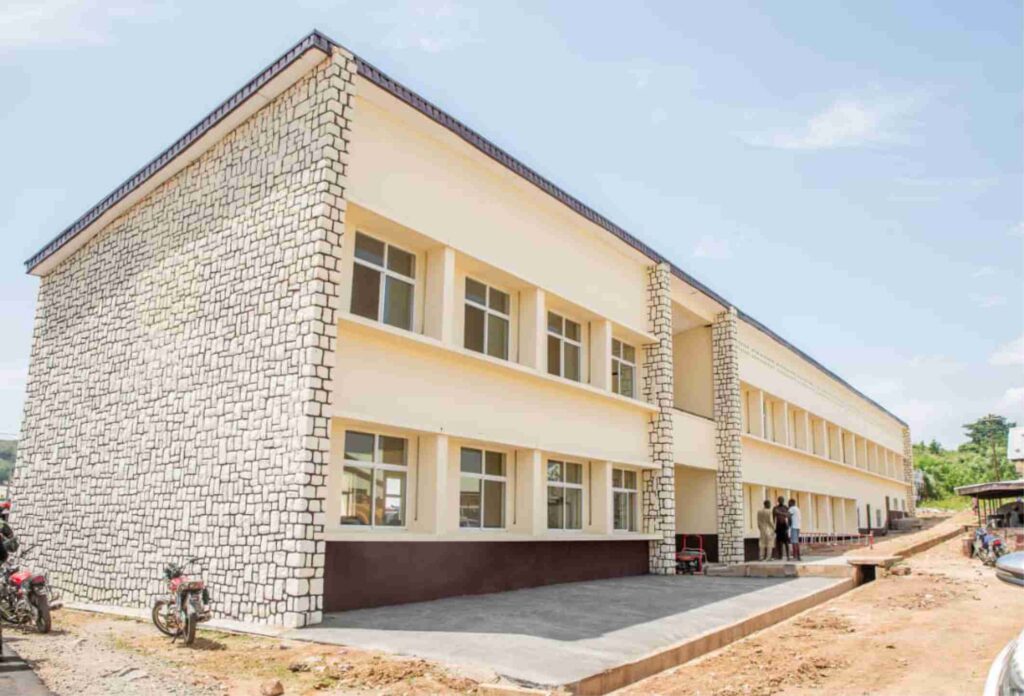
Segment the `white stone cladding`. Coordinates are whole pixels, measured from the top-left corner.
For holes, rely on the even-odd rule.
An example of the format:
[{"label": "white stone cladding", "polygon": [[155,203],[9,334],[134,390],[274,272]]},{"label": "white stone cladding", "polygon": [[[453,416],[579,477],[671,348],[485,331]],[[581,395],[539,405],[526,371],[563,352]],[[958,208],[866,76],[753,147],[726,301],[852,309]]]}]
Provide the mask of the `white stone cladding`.
[{"label": "white stone cladding", "polygon": [[651,461],[660,468],[644,471],[643,519],[645,532],[660,536],[650,542],[649,570],[653,574],[673,574],[675,570],[675,490],[673,432],[674,393],[673,388],[673,355],[671,291],[671,274],[668,264],[662,263],[648,268],[648,328],[658,341],[644,347],[644,394],[647,401],[659,408],[650,421],[649,446]]},{"label": "white stone cladding", "polygon": [[913,449],[909,427],[903,427],[903,467],[902,476],[907,485],[907,493],[906,504],[907,514],[911,516],[916,516],[916,493],[913,472]]},{"label": "white stone cladding", "polygon": [[715,443],[718,466],[716,481],[718,510],[717,521],[719,562],[729,564],[741,563],[744,559],[744,531],[742,473],[742,414],[738,343],[738,319],[736,309],[730,307],[728,311],[718,314],[712,326],[712,348],[713,412],[715,423]]},{"label": "white stone cladding", "polygon": [[323,509],[327,455],[329,384],[336,339],[335,306],[345,209],[344,192],[355,61],[337,48],[333,55],[114,222],[45,277],[39,289],[19,460],[13,483],[14,523],[26,546],[40,546],[53,582],[70,598],[111,605],[144,607],[163,591],[162,564],[195,556],[205,559],[215,615],[252,622],[296,626],[320,621],[324,574]]}]

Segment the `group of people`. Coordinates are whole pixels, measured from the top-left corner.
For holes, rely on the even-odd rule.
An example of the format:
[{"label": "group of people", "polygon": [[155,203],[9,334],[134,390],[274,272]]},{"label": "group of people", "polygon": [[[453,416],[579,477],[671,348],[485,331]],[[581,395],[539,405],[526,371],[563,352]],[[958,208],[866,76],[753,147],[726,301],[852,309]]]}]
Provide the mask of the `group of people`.
[{"label": "group of people", "polygon": [[790,498],[787,505],[784,496],[779,496],[773,508],[769,500],[764,501],[763,508],[757,512],[757,522],[759,533],[759,557],[763,562],[770,558],[790,560],[791,552],[793,560],[801,561],[800,546],[801,512],[795,499]]}]

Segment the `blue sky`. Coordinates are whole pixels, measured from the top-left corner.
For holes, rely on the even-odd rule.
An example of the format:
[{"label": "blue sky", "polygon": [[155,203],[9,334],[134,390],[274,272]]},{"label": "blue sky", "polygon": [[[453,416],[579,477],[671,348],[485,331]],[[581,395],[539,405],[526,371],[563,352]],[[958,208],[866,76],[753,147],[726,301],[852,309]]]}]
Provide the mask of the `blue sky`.
[{"label": "blue sky", "polygon": [[37,280],[24,275],[21,262],[315,26],[461,119],[667,255],[684,268],[910,422],[915,438],[960,443],[962,423],[994,410],[1024,423],[1024,188],[1022,5],[1018,2],[619,3],[585,2],[460,3],[452,1],[236,3],[9,0],[0,9],[0,296],[5,331],[0,346],[0,436],[19,430]]}]

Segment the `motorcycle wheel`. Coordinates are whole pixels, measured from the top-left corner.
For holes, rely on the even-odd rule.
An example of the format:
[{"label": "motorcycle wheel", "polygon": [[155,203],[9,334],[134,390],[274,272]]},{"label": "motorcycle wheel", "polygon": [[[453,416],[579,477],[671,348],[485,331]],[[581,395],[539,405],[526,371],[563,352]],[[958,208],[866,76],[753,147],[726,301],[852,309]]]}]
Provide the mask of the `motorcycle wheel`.
[{"label": "motorcycle wheel", "polygon": [[36,595],[34,600],[38,614],[36,619],[35,626],[39,633],[47,634],[51,631],[52,623],[48,598],[44,595]]},{"label": "motorcycle wheel", "polygon": [[160,632],[168,636],[173,637],[179,632],[171,628],[166,620],[166,609],[168,604],[167,600],[158,600],[154,605],[152,611],[152,618],[153,622]]},{"label": "motorcycle wheel", "polygon": [[194,642],[196,634],[197,617],[194,610],[190,605],[186,609],[185,614],[183,636],[183,641],[186,646],[191,646]]}]

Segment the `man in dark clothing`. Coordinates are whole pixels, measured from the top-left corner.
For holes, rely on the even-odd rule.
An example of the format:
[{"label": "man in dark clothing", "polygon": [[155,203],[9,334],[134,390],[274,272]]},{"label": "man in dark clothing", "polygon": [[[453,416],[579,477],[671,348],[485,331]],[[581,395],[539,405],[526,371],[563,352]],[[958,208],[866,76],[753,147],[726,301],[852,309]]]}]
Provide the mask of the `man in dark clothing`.
[{"label": "man in dark clothing", "polygon": [[783,496],[779,496],[777,500],[778,504],[773,509],[773,516],[775,524],[775,558],[782,560],[784,551],[786,561],[790,560],[790,513]]}]

